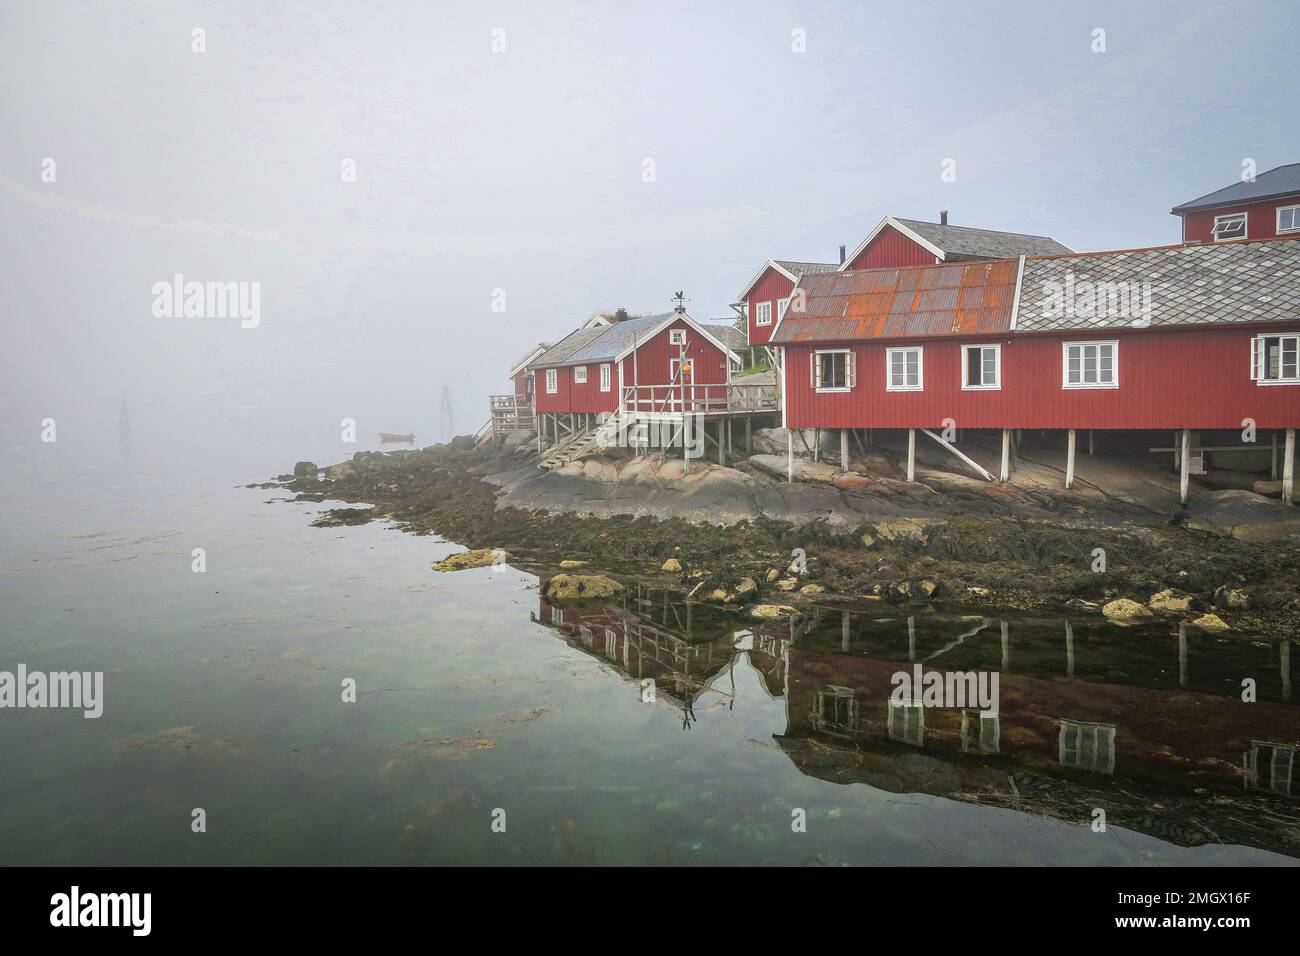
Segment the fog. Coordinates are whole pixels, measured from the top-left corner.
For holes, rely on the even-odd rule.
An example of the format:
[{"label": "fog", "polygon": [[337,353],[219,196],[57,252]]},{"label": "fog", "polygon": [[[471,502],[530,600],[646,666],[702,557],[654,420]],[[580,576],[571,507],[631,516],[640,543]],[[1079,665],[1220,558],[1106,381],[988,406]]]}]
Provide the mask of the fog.
[{"label": "fog", "polygon": [[[414,432],[421,444],[441,439],[444,390],[457,432],[471,432],[486,420],[486,395],[507,390],[506,370],[539,340],[557,340],[596,310],[661,311],[682,288],[697,319],[718,319],[767,257],[830,261],[888,214],[1001,229],[1050,235],[1078,251],[1176,242],[1179,226],[1169,207],[1234,181],[1247,157],[1261,170],[1300,159],[1298,27],[1294,4],[1010,4],[991,7],[849,3],[66,3],[53,0],[0,6],[0,284],[3,312],[0,436],[7,463],[64,460],[93,466],[129,460],[156,473],[256,480],[289,469],[296,459],[341,460],[383,431]],[[158,309],[156,286],[183,281],[258,284],[258,322]],[[340,441],[342,420],[355,419],[360,446]],[[43,420],[54,419],[58,442],[42,442]],[[956,160],[956,182],[941,181],[941,163]],[[124,403],[130,422],[129,446],[118,432]],[[1093,52],[1095,28],[1106,30],[1106,52]]]}]

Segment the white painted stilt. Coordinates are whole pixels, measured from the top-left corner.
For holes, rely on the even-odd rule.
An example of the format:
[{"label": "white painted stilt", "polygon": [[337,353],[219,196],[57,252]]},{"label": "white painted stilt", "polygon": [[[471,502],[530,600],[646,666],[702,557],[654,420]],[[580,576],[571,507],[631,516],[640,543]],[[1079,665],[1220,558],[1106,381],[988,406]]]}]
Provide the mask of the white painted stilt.
[{"label": "white painted stilt", "polygon": [[1067,621],[1065,626],[1067,661],[1067,676],[1073,677],[1075,670],[1075,659],[1074,636],[1071,622]]},{"label": "white painted stilt", "polygon": [[1009,481],[1010,471],[1010,429],[1002,429],[1002,436],[1001,461],[1000,480],[1004,482]]},{"label": "white painted stilt", "polygon": [[792,430],[788,430],[788,448],[787,471],[787,482],[793,482],[794,462],[794,435]]},{"label": "white painted stilt", "polygon": [[841,469],[847,472],[849,469],[849,433],[847,429],[840,429],[840,447]]},{"label": "white painted stilt", "polygon": [[1073,484],[1075,468],[1076,442],[1076,432],[1073,428],[1068,430],[1067,455],[1067,461],[1065,485],[1066,489],[1070,489]]},{"label": "white painted stilt", "polygon": [[1188,500],[1191,433],[1190,429],[1182,429],[1179,448],[1180,474],[1180,500],[1184,505]]},{"label": "white painted stilt", "polygon": [[916,429],[908,429],[908,450],[907,473],[907,481],[912,482],[915,480],[915,461],[916,439]]},{"label": "white painted stilt", "polygon": [[1287,429],[1286,433],[1283,460],[1283,476],[1282,497],[1285,502],[1293,502],[1295,447],[1295,429]]},{"label": "white painted stilt", "polygon": [[1278,477],[1277,430],[1271,430],[1270,436],[1271,456],[1270,479],[1276,481]]}]

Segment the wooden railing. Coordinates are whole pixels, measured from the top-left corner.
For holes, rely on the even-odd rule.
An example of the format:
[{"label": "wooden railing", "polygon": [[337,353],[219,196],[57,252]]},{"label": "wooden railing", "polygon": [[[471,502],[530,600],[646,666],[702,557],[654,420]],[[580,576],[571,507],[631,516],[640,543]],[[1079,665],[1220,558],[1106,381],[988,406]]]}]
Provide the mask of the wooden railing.
[{"label": "wooden railing", "polygon": [[526,394],[513,394],[509,395],[489,395],[490,404],[491,424],[494,435],[517,430],[532,430],[535,425],[535,416],[532,395]]},{"label": "wooden railing", "polygon": [[779,408],[777,388],[773,385],[749,384],[679,384],[668,385],[625,386],[622,390],[621,411],[630,414],[663,413],[693,413],[716,414],[770,411]]}]

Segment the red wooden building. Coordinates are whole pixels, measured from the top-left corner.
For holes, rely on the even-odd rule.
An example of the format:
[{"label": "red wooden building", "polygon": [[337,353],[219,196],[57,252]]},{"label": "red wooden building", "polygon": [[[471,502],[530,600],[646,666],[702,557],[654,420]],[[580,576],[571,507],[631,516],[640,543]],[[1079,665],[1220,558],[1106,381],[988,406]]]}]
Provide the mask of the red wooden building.
[{"label": "red wooden building", "polygon": [[786,312],[771,339],[783,352],[784,423],[790,428],[842,429],[842,456],[847,463],[849,429],[907,428],[911,476],[916,429],[1002,429],[1002,478],[1007,478],[1009,433],[1013,429],[1067,429],[1069,437],[1070,482],[1076,429],[1170,429],[1182,432],[1184,495],[1191,429],[1243,429],[1248,418],[1260,430],[1286,431],[1284,487],[1290,488],[1295,428],[1300,426],[1300,243],[1270,240],[1201,246],[1178,246],[1117,252],[938,264],[805,276],[797,287],[807,295],[804,312]]},{"label": "red wooden building", "polygon": [[1046,255],[1071,252],[1067,247],[1047,237],[949,225],[947,211],[941,211],[939,223],[885,217],[847,258],[841,246],[839,264],[780,260],[768,260],[738,297],[748,321],[750,346],[766,345],[788,304],[799,277],[873,268],[888,268],[958,261],[1011,258],[1023,255]]},{"label": "red wooden building", "polygon": [[1241,181],[1175,207],[1170,211],[1181,218],[1183,241],[1203,243],[1272,238],[1300,237],[1300,163],[1278,167],[1258,175],[1251,182]]}]

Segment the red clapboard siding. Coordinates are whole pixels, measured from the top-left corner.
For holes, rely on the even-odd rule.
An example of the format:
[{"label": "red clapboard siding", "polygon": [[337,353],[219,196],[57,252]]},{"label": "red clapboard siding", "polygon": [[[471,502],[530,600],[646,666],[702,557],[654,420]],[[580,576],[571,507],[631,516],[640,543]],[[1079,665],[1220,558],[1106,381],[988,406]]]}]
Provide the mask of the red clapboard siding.
[{"label": "red clapboard siding", "polygon": [[1277,224],[1276,209],[1280,207],[1300,204],[1300,196],[1247,205],[1233,206],[1210,210],[1190,212],[1184,216],[1184,241],[1197,241],[1208,244],[1213,242],[1213,224],[1216,216],[1247,212],[1247,239],[1255,239],[1300,237],[1300,233],[1285,233],[1279,236],[1276,230]]},{"label": "red clapboard siding", "polygon": [[[789,278],[769,266],[764,274],[750,291],[747,299],[749,320],[749,342],[751,346],[763,345],[768,341],[779,317],[780,309],[779,300],[789,296],[793,290],[794,284]],[[764,326],[756,325],[756,305],[761,302],[771,302],[771,324]]]},{"label": "red clapboard siding", "polygon": [[[683,321],[678,321],[643,344],[638,343],[635,369],[636,385],[664,385],[671,382],[671,360],[678,357],[681,347],[669,344],[669,332],[675,329],[685,329],[687,333],[687,354],[693,362],[694,384],[725,384],[728,380],[726,354],[689,326]],[[629,355],[623,362],[623,385],[630,386],[634,384],[633,358]]]},{"label": "red clapboard siding", "polygon": [[[1241,429],[1244,417],[1267,429],[1300,427],[1300,385],[1259,386],[1250,379],[1250,340],[1262,329],[1161,330],[1089,335],[1031,335],[854,344],[857,377],[851,393],[815,393],[810,380],[810,355],[816,347],[803,345],[786,347],[786,414],[790,428],[941,427],[946,418],[962,428]],[[1062,341],[1117,339],[1119,387],[1115,389],[1062,389]],[[1002,389],[995,391],[966,391],[961,388],[961,345],[993,341],[1002,344]],[[885,350],[889,345],[924,345],[924,392],[886,392]]]},{"label": "red clapboard siding", "polygon": [[886,225],[866,249],[857,255],[845,269],[854,270],[877,268],[893,268],[907,266],[933,264],[936,260],[935,255],[891,226]]},{"label": "red clapboard siding", "polygon": [[557,369],[557,392],[551,395],[546,392],[546,369],[536,369],[536,411],[548,413],[595,413],[616,411],[618,406],[618,388],[617,373],[611,361],[611,379],[609,392],[600,391],[600,363],[587,364],[587,383],[574,383],[574,369],[583,366],[562,366]]}]

